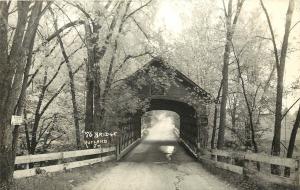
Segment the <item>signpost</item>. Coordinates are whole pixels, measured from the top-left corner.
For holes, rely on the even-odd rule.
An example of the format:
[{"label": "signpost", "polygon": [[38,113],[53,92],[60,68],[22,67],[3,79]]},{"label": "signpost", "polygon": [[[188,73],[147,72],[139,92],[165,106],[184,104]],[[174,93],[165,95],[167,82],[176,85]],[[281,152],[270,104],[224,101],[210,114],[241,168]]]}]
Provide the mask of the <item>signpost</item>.
[{"label": "signpost", "polygon": [[22,116],[12,115],[11,122],[12,125],[22,125],[24,122],[24,120]]}]

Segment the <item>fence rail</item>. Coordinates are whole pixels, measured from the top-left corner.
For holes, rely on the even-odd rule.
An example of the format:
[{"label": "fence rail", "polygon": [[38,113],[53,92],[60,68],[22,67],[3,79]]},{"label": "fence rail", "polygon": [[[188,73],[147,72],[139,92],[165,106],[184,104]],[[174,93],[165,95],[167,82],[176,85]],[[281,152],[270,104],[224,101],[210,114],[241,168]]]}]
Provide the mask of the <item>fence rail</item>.
[{"label": "fence rail", "polygon": [[[116,147],[107,147],[109,148],[92,149],[73,151],[62,152],[45,154],[18,156],[16,158],[15,164],[26,164],[47,161],[58,160],[58,164],[49,166],[35,168],[20,170],[14,170],[14,178],[19,178],[28,177],[43,173],[62,171],[65,170],[93,164],[107,161],[116,159]],[[79,161],[73,161],[69,162],[65,159],[80,157],[84,156],[88,156],[91,155],[98,155],[101,157],[96,158]]]},{"label": "fence rail", "polygon": [[[291,185],[300,189],[300,179],[299,181],[300,173],[300,164],[299,160],[295,159],[278,157],[267,155],[255,153],[235,152],[220,150],[213,149],[208,152],[208,157],[198,155],[198,159],[206,163],[213,164],[215,167],[227,170],[232,172],[250,177],[258,180],[262,180],[267,181],[273,183],[279,183],[289,185]],[[271,164],[278,165],[284,167],[289,167],[293,173],[290,177],[286,177],[282,176],[274,175],[257,170],[249,167],[249,163],[261,163],[271,165]],[[242,161],[244,163],[241,165],[236,163],[236,160]]]}]

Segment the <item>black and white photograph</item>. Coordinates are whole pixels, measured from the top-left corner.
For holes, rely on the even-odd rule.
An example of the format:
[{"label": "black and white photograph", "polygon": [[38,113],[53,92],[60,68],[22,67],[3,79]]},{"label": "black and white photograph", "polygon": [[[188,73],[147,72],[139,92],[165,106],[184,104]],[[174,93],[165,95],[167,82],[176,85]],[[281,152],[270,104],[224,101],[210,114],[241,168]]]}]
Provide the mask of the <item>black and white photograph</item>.
[{"label": "black and white photograph", "polygon": [[0,190],[300,190],[300,116],[300,0],[0,0]]}]

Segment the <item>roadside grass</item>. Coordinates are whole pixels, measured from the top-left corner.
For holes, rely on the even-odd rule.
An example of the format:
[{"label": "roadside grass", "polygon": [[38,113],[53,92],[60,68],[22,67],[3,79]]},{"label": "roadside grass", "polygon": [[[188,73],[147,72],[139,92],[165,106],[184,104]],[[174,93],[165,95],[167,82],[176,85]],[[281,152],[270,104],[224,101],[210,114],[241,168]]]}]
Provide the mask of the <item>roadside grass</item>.
[{"label": "roadside grass", "polygon": [[70,190],[82,183],[86,182],[90,180],[98,173],[102,172],[108,168],[118,163],[114,162],[107,162],[103,163],[99,163],[88,166],[77,168],[72,169],[60,172],[48,173],[26,178],[16,179],[14,181],[13,190]]}]

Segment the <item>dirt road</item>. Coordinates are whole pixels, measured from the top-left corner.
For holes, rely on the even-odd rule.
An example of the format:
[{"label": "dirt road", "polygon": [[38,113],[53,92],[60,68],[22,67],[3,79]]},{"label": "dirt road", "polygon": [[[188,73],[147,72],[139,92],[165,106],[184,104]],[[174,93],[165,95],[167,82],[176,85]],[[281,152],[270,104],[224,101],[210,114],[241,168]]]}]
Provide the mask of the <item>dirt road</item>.
[{"label": "dirt road", "polygon": [[193,157],[189,156],[185,150],[178,144],[177,139],[174,133],[174,128],[170,121],[166,120],[158,123],[150,129],[147,137],[132,151],[120,161],[97,175],[90,181],[77,187],[76,190],[236,190],[233,186],[206,171]]}]

